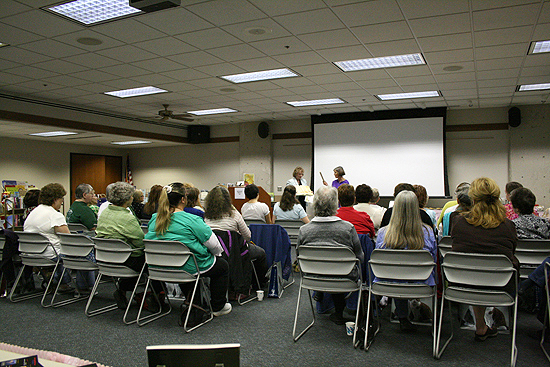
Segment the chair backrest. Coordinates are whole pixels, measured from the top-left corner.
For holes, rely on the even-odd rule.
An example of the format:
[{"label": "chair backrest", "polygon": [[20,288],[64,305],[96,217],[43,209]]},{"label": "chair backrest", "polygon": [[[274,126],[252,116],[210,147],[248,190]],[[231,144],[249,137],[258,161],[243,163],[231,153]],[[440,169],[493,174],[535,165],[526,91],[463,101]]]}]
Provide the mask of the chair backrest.
[{"label": "chair backrest", "polygon": [[448,252],[445,257],[442,266],[446,280],[451,283],[456,283],[469,286],[490,287],[503,287],[508,283],[515,272],[511,261],[505,255],[499,254],[483,254],[455,252]]},{"label": "chair backrest", "polygon": [[148,265],[168,267],[182,267],[192,255],[192,253],[187,246],[181,242],[177,241],[149,240],[144,240],[146,261]]},{"label": "chair backrest", "polygon": [[67,223],[68,227],[71,233],[78,233],[89,232],[88,228],[84,225],[80,223]]},{"label": "chair backrest", "polygon": [[81,234],[72,234],[60,233],[59,236],[60,237],[61,253],[62,255],[83,257],[87,256],[90,252],[94,250],[94,243],[91,238],[85,235]]},{"label": "chair backrest", "polygon": [[[3,250],[3,249],[5,245],[5,236],[2,234],[0,234],[0,251]],[[1,257],[1,252],[0,255]]]},{"label": "chair backrest", "polygon": [[299,247],[299,254],[297,257],[301,272],[309,275],[330,276],[345,276],[351,273],[356,265],[360,268],[360,264],[355,254],[349,247],[324,245],[304,245]]},{"label": "chair backrest", "polygon": [[139,220],[141,225],[144,226],[146,226],[147,227],[150,220],[151,219],[141,219]]},{"label": "chair backrest", "polygon": [[452,238],[449,236],[444,236],[439,240],[438,247],[439,251],[443,257],[447,254],[446,253],[452,250]]},{"label": "chair backrest", "polygon": [[148,227],[143,225],[142,224],[141,228],[144,234],[147,234],[148,232]]},{"label": "chair backrest", "polygon": [[[266,224],[266,222],[261,220],[257,220],[245,219],[245,223],[246,223],[248,227],[251,224]],[[277,224],[279,224],[278,222]]]},{"label": "chair backrest", "polygon": [[281,226],[286,230],[289,237],[292,245],[296,245],[297,244],[297,240],[300,227],[305,224],[300,220],[295,221],[287,220],[277,220],[275,224],[277,224]]},{"label": "chair backrest", "polygon": [[19,238],[19,251],[25,254],[40,255],[46,250],[48,246],[51,246],[48,238],[43,235],[39,233],[29,232],[16,232]]},{"label": "chair backrest", "polygon": [[426,250],[386,249],[376,249],[372,252],[369,264],[374,276],[380,279],[388,279],[406,281],[424,281],[428,279],[432,273],[435,265],[432,255]]},{"label": "chair backrest", "polygon": [[537,266],[541,264],[546,258],[550,256],[550,240],[536,239],[518,239],[515,255],[518,259],[521,265],[530,265]]},{"label": "chair backrest", "polygon": [[119,264],[123,264],[127,260],[134,250],[131,246],[122,240],[118,239],[112,239],[100,238],[94,237],[96,238],[92,238],[96,252],[96,261],[101,262]]}]

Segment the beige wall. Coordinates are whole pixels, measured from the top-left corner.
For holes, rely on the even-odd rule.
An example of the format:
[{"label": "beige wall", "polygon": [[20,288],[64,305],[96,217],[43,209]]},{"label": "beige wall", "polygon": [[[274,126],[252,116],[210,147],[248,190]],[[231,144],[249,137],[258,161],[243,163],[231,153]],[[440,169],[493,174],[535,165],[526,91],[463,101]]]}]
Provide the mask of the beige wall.
[{"label": "beige wall", "polygon": [[[237,142],[155,148],[141,148],[129,150],[135,186],[141,189],[147,189],[154,184],[166,184],[176,181],[191,182],[201,189],[209,189],[218,183],[234,182],[242,179],[243,167],[255,173],[262,172],[264,165],[271,165],[272,187],[266,187],[267,192],[273,190],[277,196],[277,186],[283,186],[298,164],[306,170],[306,179],[311,180],[311,139],[276,139],[271,141],[271,155],[264,153],[270,148],[263,145],[261,149],[265,159],[250,158],[241,152],[244,146]],[[456,132],[447,134],[447,159],[449,183],[451,190],[461,181],[469,181],[480,176],[488,176],[494,178],[502,189],[508,180],[517,180],[534,191],[540,204],[546,207],[550,206],[550,188],[548,184],[550,149],[549,141],[550,131],[550,107],[545,105],[533,106],[520,106],[522,113],[522,123],[520,127],[502,131]],[[3,139],[1,144],[4,154],[0,162],[0,179],[26,180],[38,186],[55,181],[69,187],[70,152],[126,156],[126,150],[106,149],[73,145],[13,139]],[[507,108],[452,110],[448,111],[447,123],[451,125],[497,123],[507,122]],[[294,121],[270,122],[271,132],[275,134],[287,134],[311,131],[309,119]],[[250,124],[246,129],[236,126],[212,126],[212,137],[239,136],[243,130],[245,134],[255,134]]]},{"label": "beige wall", "polygon": [[[25,181],[39,188],[49,183],[56,182],[62,184],[69,194],[70,191],[70,153],[100,154],[104,155],[123,156],[123,151],[114,149],[92,147],[80,145],[53,143],[34,140],[14,139],[2,138],[0,146],[4,156],[0,159],[0,180],[10,180]],[[68,193],[65,198],[64,207],[66,212],[70,205],[70,200]],[[98,192],[104,192],[104,187],[102,190],[97,189]]]}]

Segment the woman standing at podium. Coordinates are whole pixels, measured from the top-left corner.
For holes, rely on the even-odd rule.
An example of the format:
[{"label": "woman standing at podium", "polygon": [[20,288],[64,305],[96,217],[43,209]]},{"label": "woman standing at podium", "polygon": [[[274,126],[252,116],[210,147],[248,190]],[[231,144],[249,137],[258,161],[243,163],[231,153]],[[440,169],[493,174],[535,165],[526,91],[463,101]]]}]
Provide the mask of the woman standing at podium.
[{"label": "woman standing at podium", "polygon": [[[338,189],[339,186],[343,184],[349,184],[349,181],[343,177],[345,174],[345,172],[342,166],[338,166],[333,170],[335,179],[332,183],[332,187]],[[323,184],[328,187],[328,184],[323,178]]]},{"label": "woman standing at podium", "polygon": [[[305,178],[303,178],[304,174],[304,169],[299,166],[294,169],[293,173],[293,177],[287,181],[285,186],[287,186],[291,185],[295,187],[302,186],[307,186],[307,182]],[[305,211],[306,209],[305,195],[297,195],[297,199],[304,209]]]}]

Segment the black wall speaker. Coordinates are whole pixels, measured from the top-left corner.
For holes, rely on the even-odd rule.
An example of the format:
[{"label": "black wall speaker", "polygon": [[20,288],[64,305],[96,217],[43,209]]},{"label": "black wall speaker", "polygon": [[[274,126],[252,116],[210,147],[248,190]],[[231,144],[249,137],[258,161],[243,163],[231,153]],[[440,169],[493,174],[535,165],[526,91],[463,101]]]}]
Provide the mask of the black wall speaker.
[{"label": "black wall speaker", "polygon": [[258,134],[260,138],[264,139],[268,137],[270,132],[269,125],[267,122],[260,122],[258,126]]},{"label": "black wall speaker", "polygon": [[192,144],[209,143],[210,141],[210,126],[206,125],[189,125],[187,128],[187,134],[188,142]]},{"label": "black wall speaker", "polygon": [[520,126],[521,122],[521,112],[519,108],[517,107],[513,107],[508,110],[509,126],[514,127],[516,127]]}]

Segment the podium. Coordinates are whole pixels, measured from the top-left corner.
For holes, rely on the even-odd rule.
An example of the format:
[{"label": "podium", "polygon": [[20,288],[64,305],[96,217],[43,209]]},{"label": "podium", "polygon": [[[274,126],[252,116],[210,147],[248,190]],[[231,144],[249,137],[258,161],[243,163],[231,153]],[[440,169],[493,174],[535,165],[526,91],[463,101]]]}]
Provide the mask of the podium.
[{"label": "podium", "polygon": [[[240,212],[241,212],[242,205],[248,201],[247,197],[246,199],[235,199],[235,189],[244,187],[227,187],[230,194],[233,206]],[[270,214],[273,215],[273,209],[271,203],[271,196],[260,186],[258,186],[259,192],[259,196],[258,201],[267,204],[270,210]]]}]

